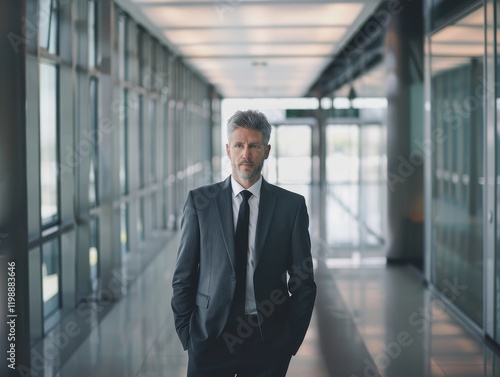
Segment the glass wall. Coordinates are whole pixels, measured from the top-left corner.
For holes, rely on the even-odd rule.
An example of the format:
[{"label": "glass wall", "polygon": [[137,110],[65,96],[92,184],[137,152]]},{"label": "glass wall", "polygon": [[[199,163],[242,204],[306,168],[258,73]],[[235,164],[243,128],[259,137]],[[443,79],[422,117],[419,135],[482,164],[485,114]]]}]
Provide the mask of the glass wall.
[{"label": "glass wall", "polygon": [[358,124],[342,125],[329,125],[326,130],[327,147],[326,162],[328,188],[327,215],[327,241],[330,246],[358,246],[360,241],[358,228],[359,206],[359,191],[360,185],[359,178],[360,161],[359,138],[360,130]]},{"label": "glass wall", "polygon": [[309,207],[310,202],[310,191],[312,164],[311,156],[312,148],[312,125],[291,124],[275,124],[272,129],[270,142],[271,148],[270,155],[264,166],[263,173],[265,179],[272,183],[280,186],[304,196]]},{"label": "glass wall", "polygon": [[36,7],[26,7],[27,19],[36,20],[32,25],[38,26],[37,41],[29,40],[34,48],[28,49],[26,62],[27,82],[28,162],[37,174],[29,174],[29,227],[30,319],[32,339],[35,343],[76,307],[90,300],[98,305],[104,300],[113,301],[114,297],[105,297],[103,291],[112,286],[118,297],[127,287],[116,287],[117,278],[125,285],[132,280],[126,275],[137,274],[154,256],[180,220],[184,200],[189,188],[212,182],[210,173],[212,153],[209,141],[220,116],[220,109],[216,106],[209,108],[212,98],[219,95],[205,80],[169,52],[168,47],[112,2],[39,0]]},{"label": "glass wall", "polygon": [[53,239],[43,244],[42,249],[42,281],[43,303],[43,310],[44,318],[46,318],[55,312],[59,308],[61,303],[60,284],[61,277],[60,254],[59,242],[58,239]]},{"label": "glass wall", "polygon": [[44,62],[40,64],[40,152],[41,200],[41,219],[44,226],[56,223],[58,220],[58,193],[59,187],[58,172],[57,168],[58,164],[58,119],[57,115],[58,109],[57,105],[58,101],[57,87],[58,81],[57,76],[57,66]]},{"label": "glass wall", "polygon": [[[481,327],[483,323],[483,208],[484,182],[484,125],[483,86],[484,28],[484,8],[480,7],[457,22],[447,26],[430,36],[431,131],[432,190],[431,237],[432,250],[431,271],[431,280],[436,287],[470,318]],[[455,297],[449,288],[458,284],[468,287],[461,294]]]},{"label": "glass wall", "polygon": [[312,175],[311,172],[312,163],[310,158],[312,142],[311,137],[311,127],[306,125],[296,125],[292,126],[277,126],[276,133],[275,149],[277,157],[277,184],[310,184]]},{"label": "glass wall", "polygon": [[366,246],[372,247],[376,250],[385,244],[385,226],[387,206],[387,192],[386,177],[387,173],[386,142],[387,137],[385,127],[379,124],[365,124],[361,126],[360,143],[361,147],[360,166],[360,180],[362,183],[360,187],[360,195],[359,214],[362,219],[360,233],[361,243]]},{"label": "glass wall", "polygon": [[[62,233],[59,229],[61,224],[64,220],[62,213],[61,198],[62,194],[61,179],[61,174],[66,171],[62,165],[61,154],[61,138],[60,117],[62,108],[61,95],[61,73],[65,66],[61,61],[60,40],[60,26],[61,10],[57,1],[43,0],[38,2],[39,45],[41,57],[38,61],[38,67],[39,135],[40,155],[31,158],[39,158],[40,174],[40,208],[41,226],[39,238],[31,240],[39,243],[41,266],[35,267],[41,269],[42,282],[41,293],[43,301],[41,317],[39,322],[42,328],[33,330],[42,332],[46,322],[62,307],[62,282],[60,237]],[[39,276],[38,271],[33,274]]]},{"label": "glass wall", "polygon": [[372,256],[379,256],[381,248],[385,241],[385,213],[387,209],[386,160],[386,133],[383,125],[366,123],[359,119],[354,119],[352,124],[344,124],[336,122],[327,126],[326,131],[326,177],[328,185],[328,190],[326,218],[328,244],[334,247],[338,256],[351,257],[351,249],[359,250],[363,246],[363,257],[367,256],[366,251],[371,248],[374,252]]},{"label": "glass wall", "polygon": [[[119,168],[120,196],[127,196],[129,192],[129,166],[128,162],[129,138],[129,126],[128,122],[129,114],[129,89],[121,86],[120,90],[119,135]],[[116,7],[117,13],[118,28],[117,39],[118,51],[117,55],[118,75],[118,82],[125,83],[128,81],[129,73],[129,59],[128,57],[129,43],[128,19],[125,14],[121,12]],[[122,253],[126,253],[130,250],[129,235],[129,203],[123,200],[120,204],[120,248]]]}]

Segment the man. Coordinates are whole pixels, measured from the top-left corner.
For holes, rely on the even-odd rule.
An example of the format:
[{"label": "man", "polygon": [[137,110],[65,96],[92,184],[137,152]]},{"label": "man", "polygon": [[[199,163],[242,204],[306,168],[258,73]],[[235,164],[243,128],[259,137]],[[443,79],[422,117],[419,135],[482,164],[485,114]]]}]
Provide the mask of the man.
[{"label": "man", "polygon": [[269,157],[271,127],[264,114],[257,111],[237,111],[228,121],[228,140],[226,151],[232,166],[232,174],[225,181],[191,191],[188,196],[184,210],[181,239],[173,281],[172,306],[176,329],[182,344],[189,354],[188,377],[280,377],[285,376],[291,358],[299,349],[309,324],[316,295],[308,229],[309,222],[304,197],[265,182],[260,174],[265,160]]}]

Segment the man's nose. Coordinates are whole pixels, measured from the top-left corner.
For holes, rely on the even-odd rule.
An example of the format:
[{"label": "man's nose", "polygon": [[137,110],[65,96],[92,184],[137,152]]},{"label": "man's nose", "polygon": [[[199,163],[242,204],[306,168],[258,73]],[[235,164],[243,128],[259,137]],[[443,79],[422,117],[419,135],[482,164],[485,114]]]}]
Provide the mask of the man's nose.
[{"label": "man's nose", "polygon": [[246,159],[250,154],[250,148],[248,146],[244,146],[243,149],[243,157]]}]

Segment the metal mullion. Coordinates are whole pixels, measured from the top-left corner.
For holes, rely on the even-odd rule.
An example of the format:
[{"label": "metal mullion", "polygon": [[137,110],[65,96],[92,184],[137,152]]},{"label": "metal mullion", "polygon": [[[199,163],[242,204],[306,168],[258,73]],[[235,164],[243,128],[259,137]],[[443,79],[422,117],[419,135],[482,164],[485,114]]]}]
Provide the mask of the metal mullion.
[{"label": "metal mullion", "polygon": [[[424,224],[424,275],[427,282],[432,282],[432,270],[433,266],[432,259],[433,255],[432,251],[433,243],[433,218],[432,213],[433,207],[432,203],[433,197],[433,153],[424,153],[424,212],[426,220]],[[432,92],[431,87],[431,51],[430,36],[424,37],[424,94],[425,98],[424,115],[424,140],[431,140],[432,128],[431,96]],[[425,30],[426,34],[430,28],[430,0],[425,0],[424,4],[425,12],[424,20],[426,20]]]},{"label": "metal mullion", "polygon": [[[496,299],[498,287],[495,287],[495,273],[497,268],[496,231],[498,221],[496,207],[497,173],[496,148],[497,131],[496,102],[496,71],[497,45],[496,36],[498,19],[495,17],[499,0],[486,0],[485,9],[485,61],[483,82],[486,88],[485,97],[485,131],[483,136],[485,145],[484,151],[485,173],[485,192],[483,198],[483,220],[485,225],[483,229],[483,317],[483,333],[498,342],[498,336],[496,329],[497,316],[496,309],[497,304]],[[489,14],[489,9],[493,11]]]},{"label": "metal mullion", "polygon": [[72,62],[58,55],[51,54],[47,50],[43,48],[39,48],[39,52],[38,57],[39,55],[40,62],[45,62],[56,65],[63,65],[69,67],[73,67]]}]

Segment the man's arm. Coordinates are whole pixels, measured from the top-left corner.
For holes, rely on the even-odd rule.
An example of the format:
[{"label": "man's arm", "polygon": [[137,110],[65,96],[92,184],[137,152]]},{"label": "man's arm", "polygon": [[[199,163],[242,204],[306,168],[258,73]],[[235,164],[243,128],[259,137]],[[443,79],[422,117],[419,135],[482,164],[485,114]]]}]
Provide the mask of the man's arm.
[{"label": "man's arm", "polygon": [[177,257],[177,261],[172,281],[173,293],[171,304],[174,316],[176,330],[184,348],[186,350],[188,346],[189,336],[189,326],[191,315],[194,309],[199,273],[199,268],[200,236],[197,212],[194,204],[192,192],[190,192],[186,201],[181,227],[181,239]]},{"label": "man's arm", "polygon": [[309,220],[304,198],[302,197],[296,216],[292,232],[291,252],[292,254],[292,264],[288,272],[290,276],[288,284],[288,288],[291,294],[290,307],[291,320],[290,325],[295,337],[295,342],[293,350],[293,355],[297,352],[304,338],[309,325],[314,305],[316,294],[316,285],[314,281],[313,270],[313,263],[311,253],[311,243],[308,228],[309,224]]}]

